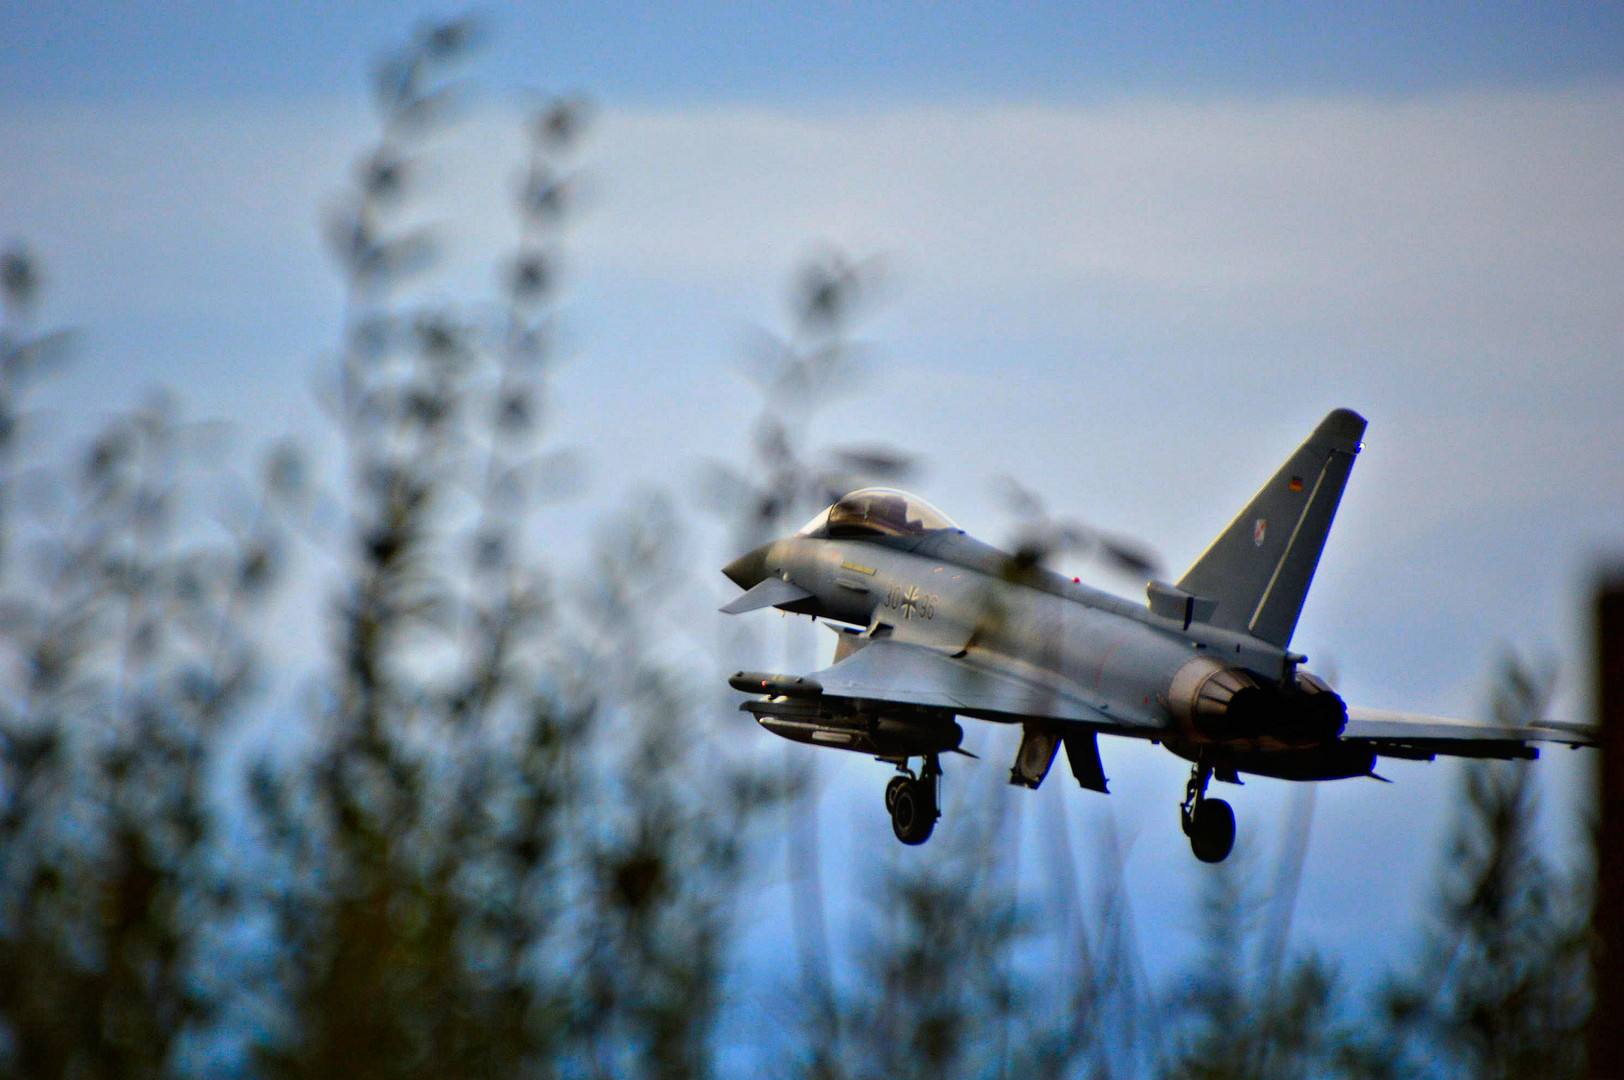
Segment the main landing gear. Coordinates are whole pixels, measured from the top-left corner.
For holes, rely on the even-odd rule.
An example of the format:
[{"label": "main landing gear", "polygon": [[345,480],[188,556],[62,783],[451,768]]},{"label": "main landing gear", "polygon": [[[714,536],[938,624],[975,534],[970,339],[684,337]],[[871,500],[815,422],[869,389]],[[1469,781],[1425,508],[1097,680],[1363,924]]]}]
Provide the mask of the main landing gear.
[{"label": "main landing gear", "polygon": [[1198,859],[1207,863],[1220,863],[1231,853],[1235,836],[1235,820],[1232,808],[1222,799],[1206,797],[1206,787],[1213,774],[1213,764],[1201,759],[1194,767],[1186,789],[1186,796],[1181,808],[1182,829],[1190,839],[1193,852]]},{"label": "main landing gear", "polygon": [[884,801],[892,819],[895,836],[904,844],[913,845],[923,844],[931,835],[936,821],[940,814],[938,806],[938,782],[941,772],[937,755],[932,754],[924,757],[919,776],[915,778],[903,763],[899,765],[900,775],[893,777],[885,789]]}]

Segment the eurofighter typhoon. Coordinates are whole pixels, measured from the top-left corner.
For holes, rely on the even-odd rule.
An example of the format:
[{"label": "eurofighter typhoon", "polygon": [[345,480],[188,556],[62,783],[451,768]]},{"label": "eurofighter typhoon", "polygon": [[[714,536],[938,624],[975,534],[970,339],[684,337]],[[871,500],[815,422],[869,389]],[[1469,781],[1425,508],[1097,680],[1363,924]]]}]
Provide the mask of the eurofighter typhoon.
[{"label": "eurofighter typhoon", "polygon": [[1341,408],[1328,415],[1176,585],[1153,580],[1145,606],[1099,591],[975,540],[928,502],[901,491],[871,486],[843,496],[794,535],[772,541],[736,559],[722,571],[746,592],[721,610],[733,614],[771,607],[828,620],[839,634],[832,666],[807,675],[738,672],[729,681],[736,689],[762,695],[741,705],[767,730],[794,741],[871,755],[898,767],[884,794],[896,837],[907,845],[927,841],[937,821],[941,755],[960,749],[963,717],[1023,727],[1010,782],[1037,789],[1062,745],[1075,779],[1086,790],[1108,791],[1097,742],[1100,734],[1148,740],[1193,763],[1179,817],[1198,860],[1221,862],[1234,846],[1235,818],[1229,803],[1206,794],[1211,779],[1239,783],[1243,773],[1303,782],[1372,776],[1378,758],[1535,758],[1535,742],[1590,745],[1592,733],[1574,725],[1499,726],[1349,706],[1289,646],[1367,423],[1358,413]]}]

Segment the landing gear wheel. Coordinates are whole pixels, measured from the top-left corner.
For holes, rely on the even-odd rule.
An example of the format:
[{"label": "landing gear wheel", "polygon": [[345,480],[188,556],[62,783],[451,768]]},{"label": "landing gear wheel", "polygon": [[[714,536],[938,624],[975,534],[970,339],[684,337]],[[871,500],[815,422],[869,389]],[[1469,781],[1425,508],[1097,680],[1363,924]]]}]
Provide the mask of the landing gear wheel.
[{"label": "landing gear wheel", "polygon": [[932,833],[937,815],[930,787],[916,780],[905,777],[897,777],[888,785],[886,793],[891,812],[895,836],[904,844],[917,845],[924,843]]},{"label": "landing gear wheel", "polygon": [[1218,863],[1224,861],[1232,850],[1236,831],[1233,810],[1227,802],[1221,799],[1202,799],[1196,802],[1191,813],[1188,831],[1193,852],[1199,860],[1208,863]]},{"label": "landing gear wheel", "polygon": [[892,812],[898,790],[912,779],[907,775],[899,775],[892,778],[886,786],[884,797],[885,806],[888,813]]}]

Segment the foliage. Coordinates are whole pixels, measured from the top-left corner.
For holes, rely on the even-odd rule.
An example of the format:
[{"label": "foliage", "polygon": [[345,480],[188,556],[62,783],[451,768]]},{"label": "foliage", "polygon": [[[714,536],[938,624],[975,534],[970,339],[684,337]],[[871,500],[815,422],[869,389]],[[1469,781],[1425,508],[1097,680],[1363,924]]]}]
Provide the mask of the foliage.
[{"label": "foliage", "polygon": [[741,830],[761,795],[726,762],[703,761],[688,688],[665,657],[665,638],[647,628],[660,589],[679,589],[685,575],[670,553],[676,522],[653,507],[609,530],[579,596],[554,596],[544,568],[518,558],[536,539],[535,515],[568,459],[544,445],[544,402],[562,228],[572,187],[564,162],[579,135],[583,111],[572,101],[545,107],[532,122],[532,155],[519,191],[520,242],[505,274],[505,311],[495,328],[401,299],[406,282],[433,263],[434,244],[395,225],[410,203],[412,174],[454,88],[448,72],[474,34],[454,24],[429,29],[379,70],[380,141],[363,159],[357,191],[330,228],[351,303],[333,405],[348,460],[350,522],[334,620],[335,669],[320,684],[321,723],[314,753],[290,770],[267,760],[255,774],[255,801],[290,872],[272,880],[293,1022],[263,1053],[269,1071],[301,1075],[506,1075],[529,1071],[673,1077],[707,1075],[729,895],[740,864]]},{"label": "foliage", "polygon": [[584,945],[578,957],[581,1030],[597,1074],[684,1077],[714,1076],[712,1033],[721,1009],[726,956],[753,843],[752,822],[781,795],[748,754],[732,747],[693,704],[697,697],[665,644],[680,637],[694,598],[684,587],[673,511],[663,500],[651,497],[608,523],[597,549],[599,565],[580,613],[594,631],[582,643],[579,667],[594,674],[600,697],[600,736],[592,749],[594,794],[577,811],[584,888],[567,923],[578,928]]},{"label": "foliage", "polygon": [[1347,1003],[1339,1000],[1339,981],[1335,969],[1313,954],[1296,959],[1281,976],[1271,971],[1264,959],[1269,954],[1267,934],[1274,930],[1251,915],[1268,909],[1246,886],[1252,861],[1243,850],[1208,872],[1203,897],[1203,956],[1167,1002],[1170,1052],[1158,1067],[1158,1075],[1171,1080],[1271,1080],[1301,1077],[1366,1076],[1379,1067],[1372,1050],[1346,1018]]},{"label": "foliage", "polygon": [[[1544,855],[1536,827],[1536,789],[1530,772],[1516,763],[1470,762],[1461,768],[1462,811],[1446,848],[1435,911],[1414,971],[1393,982],[1384,995],[1397,1063],[1408,1075],[1555,1080],[1584,1075],[1583,1027],[1589,1015],[1589,883],[1585,872],[1560,872]],[[1493,704],[1498,722],[1519,726],[1542,716],[1552,677],[1512,660],[1505,664]]]},{"label": "foliage", "polygon": [[1105,973],[1094,964],[1083,941],[1069,941],[1058,958],[1036,951],[1046,935],[1042,920],[1057,913],[1018,902],[1014,861],[1020,823],[1011,802],[1026,795],[972,781],[962,810],[986,814],[978,825],[966,822],[935,841],[929,860],[896,859],[872,874],[870,925],[859,963],[861,982],[843,1003],[847,1038],[838,1074],[855,1077],[1062,1077],[1105,1060],[1104,1026],[1114,1003]]},{"label": "foliage", "polygon": [[[357,187],[328,228],[349,297],[344,340],[331,402],[347,459],[347,490],[336,499],[349,518],[333,619],[333,669],[313,690],[315,729],[310,759],[260,760],[249,787],[280,872],[267,879],[283,960],[278,989],[293,1005],[282,1035],[260,1048],[268,1071],[304,1075],[440,1075],[452,1064],[473,1076],[510,1073],[553,1035],[542,1022],[557,1013],[559,989],[531,977],[534,953],[556,897],[527,904],[526,892],[557,859],[557,807],[573,795],[569,758],[585,727],[583,709],[546,690],[538,662],[548,647],[544,582],[511,558],[523,470],[511,462],[531,445],[542,363],[530,321],[540,288],[521,272],[511,284],[505,349],[493,357],[476,322],[396,299],[402,286],[435,259],[431,238],[396,225],[408,208],[426,139],[445,123],[460,86],[450,76],[475,36],[467,23],[449,23],[424,29],[406,50],[379,65],[375,85],[381,137],[357,168]],[[520,261],[530,259],[529,235],[545,212],[528,206]],[[311,493],[295,488],[282,494],[293,512]],[[543,134],[534,153],[543,159],[553,146]]]},{"label": "foliage", "polygon": [[735,547],[743,551],[796,528],[801,521],[851,490],[872,483],[903,480],[915,469],[910,456],[885,444],[813,448],[813,420],[839,396],[860,384],[873,366],[874,350],[854,338],[861,317],[876,305],[881,274],[878,260],[855,261],[836,249],[823,251],[804,261],[789,289],[790,327],[783,333],[757,328],[751,345],[749,373],[761,396],[761,411],[753,426],[750,464],[743,473],[713,461],[706,480],[711,503],[732,526]]},{"label": "foliage", "polygon": [[67,344],[64,334],[31,334],[24,319],[39,289],[38,265],[22,251],[4,257],[7,322],[0,336],[0,373],[5,383],[3,559],[0,566],[0,963],[1,1075],[47,1076],[158,1076],[218,1019],[230,973],[218,969],[221,929],[239,907],[235,888],[219,865],[220,827],[210,771],[259,683],[254,615],[278,575],[280,539],[252,498],[238,494],[239,511],[208,523],[190,501],[218,450],[210,429],[184,425],[167,399],[110,421],[74,464],[62,466],[42,443],[25,402],[35,377]]}]

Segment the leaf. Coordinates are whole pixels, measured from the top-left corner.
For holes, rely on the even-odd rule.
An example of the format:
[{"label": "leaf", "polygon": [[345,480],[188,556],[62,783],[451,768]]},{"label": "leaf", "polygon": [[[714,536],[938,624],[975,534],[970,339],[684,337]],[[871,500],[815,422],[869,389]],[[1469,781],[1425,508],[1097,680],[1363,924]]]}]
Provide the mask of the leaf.
[{"label": "leaf", "polygon": [[917,459],[913,456],[894,448],[876,444],[864,446],[851,446],[832,449],[828,454],[836,463],[853,473],[894,481],[903,481],[914,473],[917,467]]},{"label": "leaf", "polygon": [[10,248],[0,255],[0,289],[4,294],[8,306],[27,308],[41,290],[41,280],[36,263],[24,248],[19,246]]}]

